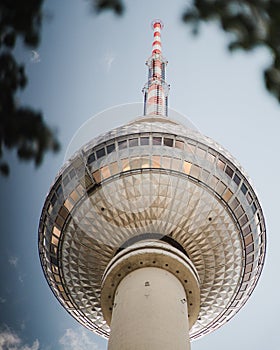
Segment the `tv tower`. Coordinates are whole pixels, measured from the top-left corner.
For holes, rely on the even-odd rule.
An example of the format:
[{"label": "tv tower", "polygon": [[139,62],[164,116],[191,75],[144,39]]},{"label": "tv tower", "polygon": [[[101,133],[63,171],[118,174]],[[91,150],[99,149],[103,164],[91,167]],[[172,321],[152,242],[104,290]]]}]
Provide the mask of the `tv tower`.
[{"label": "tv tower", "polygon": [[39,224],[39,253],[45,276],[53,292],[65,309],[80,323],[97,334],[109,338],[108,349],[112,350],[177,349],[190,349],[190,341],[210,333],[230,320],[246,302],[256,285],[263,267],[266,247],[266,237],[264,216],[256,194],[246,173],[236,160],[221,146],[214,141],[189,127],[182,125],[168,117],[168,99],[169,87],[165,81],[166,60],[162,57],[161,42],[162,22],[156,19],[152,24],[154,35],[152,54],[147,63],[149,72],[148,81],[144,88],[144,115],[136,118],[130,122],[93,139],[73,155],[60,170],[46,198]]}]

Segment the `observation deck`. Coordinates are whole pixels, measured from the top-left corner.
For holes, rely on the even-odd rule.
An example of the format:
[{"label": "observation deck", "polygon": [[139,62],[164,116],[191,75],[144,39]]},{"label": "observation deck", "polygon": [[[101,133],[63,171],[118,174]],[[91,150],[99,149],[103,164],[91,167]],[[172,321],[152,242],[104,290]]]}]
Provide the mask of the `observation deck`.
[{"label": "observation deck", "polygon": [[[65,309],[85,327],[105,337],[109,337],[110,329],[103,317],[100,301],[103,275],[109,263],[122,248],[147,238],[169,239],[178,244],[185,252],[197,271],[200,283],[200,311],[196,321],[190,330],[190,339],[196,339],[220,327],[234,316],[245,303],[255,287],[263,267],[266,244],[265,221],[258,198],[246,173],[236,160],[219,144],[198,132],[169,119],[155,115],[138,117],[130,123],[112,130],[92,140],[79,150],[61,169],[46,198],[40,221],[39,234],[39,249],[41,261],[46,278],[53,292]],[[160,267],[160,262],[155,260],[154,267]]]}]

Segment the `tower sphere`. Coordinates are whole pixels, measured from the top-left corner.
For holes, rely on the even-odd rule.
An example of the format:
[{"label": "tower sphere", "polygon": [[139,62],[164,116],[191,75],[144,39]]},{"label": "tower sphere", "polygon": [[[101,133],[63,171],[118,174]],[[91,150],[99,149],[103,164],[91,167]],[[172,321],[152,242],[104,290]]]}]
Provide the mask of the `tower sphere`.
[{"label": "tower sphere", "polygon": [[[256,285],[264,263],[266,240],[264,216],[259,201],[248,176],[234,157],[219,144],[199,132],[168,118],[167,98],[169,89],[165,82],[165,71],[166,61],[161,57],[160,22],[154,22],[155,38],[152,56],[147,63],[149,68],[149,80],[144,88],[145,104],[143,116],[132,116],[132,121],[93,139],[77,151],[60,170],[46,198],[39,224],[39,253],[45,276],[53,292],[65,309],[79,322],[89,329],[105,337],[109,337],[110,329],[108,318],[114,307],[114,295],[108,295],[106,302],[102,302],[102,289],[108,284],[114,294],[117,287],[127,274],[144,266],[152,266],[166,270],[176,276],[181,282],[187,295],[188,309],[192,312],[193,303],[199,303],[198,311],[194,310],[189,332],[191,339],[196,339],[220,327],[235,315],[248,299]],[[150,249],[153,255],[132,255],[134,249]],[[167,250],[166,257],[157,253],[158,249]],[[181,261],[179,265],[172,265],[173,257]],[[118,261],[122,261],[119,272],[115,267]],[[114,276],[107,277],[108,272],[115,269]]]}]

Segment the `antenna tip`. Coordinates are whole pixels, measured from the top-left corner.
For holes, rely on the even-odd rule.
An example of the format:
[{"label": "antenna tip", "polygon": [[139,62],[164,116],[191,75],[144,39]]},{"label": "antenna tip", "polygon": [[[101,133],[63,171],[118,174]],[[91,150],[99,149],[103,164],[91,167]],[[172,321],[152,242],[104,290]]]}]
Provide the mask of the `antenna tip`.
[{"label": "antenna tip", "polygon": [[151,25],[153,30],[157,27],[159,26],[162,30],[164,27],[164,22],[163,24],[162,20],[158,19],[156,19],[152,21]]}]

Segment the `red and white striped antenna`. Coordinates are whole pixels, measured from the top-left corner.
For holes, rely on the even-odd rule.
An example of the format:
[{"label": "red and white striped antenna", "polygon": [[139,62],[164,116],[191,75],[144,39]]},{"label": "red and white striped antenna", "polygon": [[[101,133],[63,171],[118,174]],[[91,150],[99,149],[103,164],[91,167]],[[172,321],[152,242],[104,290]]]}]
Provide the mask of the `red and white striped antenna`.
[{"label": "red and white striped antenna", "polygon": [[161,31],[164,25],[161,20],[154,20],[152,23],[152,27],[154,34],[154,38],[152,46],[152,54],[146,63],[149,69],[148,80],[143,89],[144,97],[144,115],[153,115],[168,116],[168,101],[169,85],[165,81],[165,72],[167,61],[163,58],[162,54],[161,35]]},{"label": "red and white striped antenna", "polygon": [[154,20],[152,23],[152,28],[154,32],[154,39],[152,47],[152,54],[161,54],[161,30],[162,30],[164,26],[161,20]]}]

